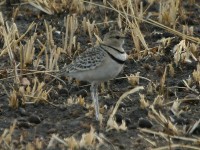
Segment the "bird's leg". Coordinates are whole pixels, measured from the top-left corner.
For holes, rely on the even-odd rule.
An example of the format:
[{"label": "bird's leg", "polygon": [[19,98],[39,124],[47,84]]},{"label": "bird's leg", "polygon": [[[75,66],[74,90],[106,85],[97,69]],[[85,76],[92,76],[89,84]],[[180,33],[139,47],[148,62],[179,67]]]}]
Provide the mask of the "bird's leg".
[{"label": "bird's leg", "polygon": [[99,120],[99,110],[98,95],[98,90],[97,92],[98,88],[98,84],[94,83],[92,83],[90,88],[91,92],[91,96],[94,103],[95,111],[96,120]]},{"label": "bird's leg", "polygon": [[98,94],[98,84],[96,82],[95,86],[94,90],[95,88],[95,92],[93,93],[95,93],[96,105],[95,103],[96,108],[97,112],[96,110],[96,116],[98,116],[98,117],[97,121],[99,118],[99,107]]}]

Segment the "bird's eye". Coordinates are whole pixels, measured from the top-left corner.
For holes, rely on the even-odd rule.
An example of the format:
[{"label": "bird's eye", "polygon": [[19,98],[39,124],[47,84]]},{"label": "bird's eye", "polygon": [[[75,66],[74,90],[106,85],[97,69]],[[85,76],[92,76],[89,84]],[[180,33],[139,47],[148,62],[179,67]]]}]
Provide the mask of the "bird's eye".
[{"label": "bird's eye", "polygon": [[120,36],[115,36],[116,39],[120,39]]}]

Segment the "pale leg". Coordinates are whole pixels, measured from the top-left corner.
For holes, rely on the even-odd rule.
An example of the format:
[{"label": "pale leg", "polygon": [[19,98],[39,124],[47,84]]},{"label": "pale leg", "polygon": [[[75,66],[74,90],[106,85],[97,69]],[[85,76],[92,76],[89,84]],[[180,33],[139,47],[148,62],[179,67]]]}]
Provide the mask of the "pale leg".
[{"label": "pale leg", "polygon": [[99,120],[99,109],[98,94],[98,84],[94,83],[92,83],[90,88],[91,92],[91,96],[94,103],[95,111],[96,120]]}]

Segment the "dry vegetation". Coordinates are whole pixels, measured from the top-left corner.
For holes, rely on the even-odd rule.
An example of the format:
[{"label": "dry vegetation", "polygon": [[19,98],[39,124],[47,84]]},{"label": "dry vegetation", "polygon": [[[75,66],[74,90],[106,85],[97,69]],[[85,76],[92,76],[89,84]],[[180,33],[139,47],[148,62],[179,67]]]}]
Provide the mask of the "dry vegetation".
[{"label": "dry vegetation", "polygon": [[[107,101],[114,100],[114,105],[108,107],[106,104],[99,109],[101,113],[99,122],[87,122],[81,126],[87,130],[80,133],[78,131],[64,135],[56,131],[49,135],[41,137],[33,135],[28,141],[26,133],[20,129],[29,126],[32,128],[32,124],[20,125],[20,118],[11,120],[10,126],[2,126],[0,133],[0,149],[30,149],[34,150],[39,149],[78,149],[82,148],[89,149],[121,149],[120,144],[123,145],[123,135],[128,133],[124,140],[131,145],[125,145],[122,149],[144,149],[163,150],[179,148],[182,149],[200,149],[200,136],[199,132],[200,124],[199,116],[200,84],[200,38],[199,27],[188,25],[187,20],[195,11],[189,10],[195,7],[200,13],[200,3],[195,3],[195,0],[149,0],[145,1],[135,0],[104,0],[100,2],[91,1],[73,0],[33,0],[21,2],[21,5],[14,4],[11,6],[6,6],[6,1],[0,1],[0,8],[14,7],[7,13],[0,12],[0,82],[1,96],[6,95],[1,101],[4,101],[0,105],[0,112],[4,112],[4,108],[9,108],[9,112],[14,112],[18,110],[31,109],[31,105],[51,107],[49,113],[57,109],[70,109],[71,107],[79,105],[85,109],[87,113],[79,115],[77,118],[85,117],[89,120],[94,120],[94,111],[91,102],[86,100],[86,96],[80,94],[75,96],[69,93],[62,101],[56,101],[60,96],[58,91],[64,90],[66,85],[70,92],[71,86],[77,85],[84,89],[80,82],[58,76],[60,69],[69,62],[86,48],[92,45],[98,44],[105,29],[116,28],[121,30],[128,35],[127,43],[128,53],[128,62],[126,68],[129,68],[122,77],[115,79],[127,88],[121,92],[120,84],[118,92],[115,96],[109,95],[106,86],[102,85],[100,95]],[[36,13],[35,17],[40,20],[31,23],[19,31],[17,22],[17,18]],[[135,110],[141,110],[147,112],[147,115],[136,120],[132,117],[129,126],[125,116],[128,116],[128,108]],[[116,131],[121,140],[117,141],[112,140],[112,134],[116,135]],[[64,14],[62,21],[54,20],[58,14]],[[118,122],[117,116],[118,112],[126,115]],[[193,14],[193,19],[199,23],[200,18],[194,18],[197,14]],[[136,129],[132,129],[131,124],[137,123]],[[161,37],[158,39],[147,39],[152,37]],[[163,36],[163,33],[170,34],[168,37]],[[185,5],[189,5],[190,9],[186,10]],[[194,66],[195,69],[191,70],[189,66]],[[166,56],[171,61],[165,61]],[[127,103],[125,106],[120,107],[120,105]],[[147,71],[143,74],[140,70]],[[55,24],[59,24],[60,30]],[[27,9],[22,11],[23,6]],[[95,20],[100,17],[102,20]],[[145,30],[149,25],[150,29]],[[10,18],[5,15],[10,14]],[[77,120],[73,116],[72,120]],[[53,20],[51,23],[48,18]],[[21,133],[15,133],[16,130]],[[53,97],[56,92],[57,95]],[[133,132],[136,134],[129,134]]]}]

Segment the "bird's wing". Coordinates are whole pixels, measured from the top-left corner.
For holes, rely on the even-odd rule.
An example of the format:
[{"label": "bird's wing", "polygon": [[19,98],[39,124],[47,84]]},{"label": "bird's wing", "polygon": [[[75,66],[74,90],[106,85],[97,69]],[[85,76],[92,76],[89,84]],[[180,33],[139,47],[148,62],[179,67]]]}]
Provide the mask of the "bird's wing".
[{"label": "bird's wing", "polygon": [[67,66],[66,71],[66,73],[72,73],[84,71],[89,70],[95,69],[97,67],[101,65],[105,58],[106,54],[101,48],[97,46],[98,47],[93,47],[87,50],[81,54]]}]

